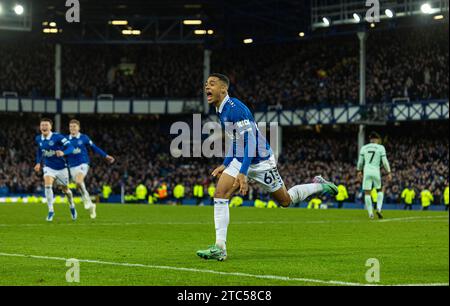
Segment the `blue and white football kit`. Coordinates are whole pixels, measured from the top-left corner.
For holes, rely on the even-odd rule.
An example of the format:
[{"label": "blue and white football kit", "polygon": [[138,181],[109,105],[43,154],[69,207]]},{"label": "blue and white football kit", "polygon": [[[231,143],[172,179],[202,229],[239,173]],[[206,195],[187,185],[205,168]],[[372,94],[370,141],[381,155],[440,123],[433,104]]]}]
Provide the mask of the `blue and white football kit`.
[{"label": "blue and white football kit", "polygon": [[[73,220],[77,220],[77,213],[73,199],[73,195],[71,191],[67,186],[69,182],[69,175],[66,161],[64,157],[59,157],[56,155],[56,151],[63,151],[65,156],[69,156],[74,151],[74,147],[70,143],[64,136],[58,133],[54,133],[50,132],[47,136],[42,135],[36,136],[35,140],[38,146],[36,157],[36,164],[44,164],[43,172],[45,177],[53,177],[57,184],[63,186],[63,189],[69,201],[71,215]],[[54,201],[53,185],[45,185],[45,194],[49,211],[46,220],[50,222],[53,221],[54,213],[53,201]]]},{"label": "blue and white football kit", "polygon": [[[269,193],[274,193],[280,189],[284,188],[284,184],[278,172],[276,162],[270,146],[265,138],[258,129],[253,116],[247,106],[237,99],[226,96],[220,105],[216,110],[225,133],[231,144],[228,147],[227,154],[223,164],[226,167],[223,173],[235,178],[240,174],[247,176],[251,180],[255,181],[260,185]],[[214,197],[214,218],[216,234],[216,245],[206,250],[201,250],[196,253],[199,257],[207,259],[215,259],[221,261],[225,260],[227,257],[226,247],[227,231],[230,219],[229,214],[229,198],[220,198]],[[317,183],[297,185],[287,190],[289,202],[283,199],[283,204],[285,207],[291,204],[299,203],[314,194],[321,193],[327,193],[333,195],[337,194],[337,187],[333,184],[326,181],[320,177],[316,177],[322,181]]]},{"label": "blue and white football kit", "polygon": [[268,192],[272,193],[282,188],[284,184],[278,172],[275,158],[271,148],[265,137],[259,130],[253,116],[247,106],[237,99],[227,96],[217,110],[218,115],[222,126],[229,141],[228,152],[223,164],[226,168],[224,173],[236,178],[239,173],[243,174],[260,185]]},{"label": "blue and white football kit", "polygon": [[58,133],[51,133],[46,137],[39,135],[35,138],[38,148],[36,156],[36,164],[43,164],[44,166],[43,171],[45,176],[53,177],[59,185],[67,186],[69,182],[69,175],[65,158],[56,156],[56,151],[63,151],[66,156],[73,152],[74,148],[64,136]]},{"label": "blue and white football kit", "polygon": [[69,155],[67,159],[70,169],[70,174],[73,180],[79,174],[87,175],[89,168],[89,164],[90,162],[88,150],[90,148],[96,153],[105,158],[107,155],[103,150],[96,146],[90,138],[84,134],[80,133],[76,136],[69,135],[68,138],[74,149],[71,155]]},{"label": "blue and white football kit", "polygon": [[[89,170],[89,164],[90,162],[88,150],[90,148],[95,152],[104,158],[108,156],[103,150],[96,146],[93,142],[88,136],[84,134],[79,133],[75,136],[69,135],[68,138],[73,147],[75,148],[72,154],[68,156],[68,162],[70,169],[70,173],[72,180],[76,180],[76,177],[81,174],[85,177]],[[85,209],[90,210],[90,216],[92,219],[96,219],[96,206],[92,201],[88,191],[84,182],[78,182],[77,184],[83,200]]]}]

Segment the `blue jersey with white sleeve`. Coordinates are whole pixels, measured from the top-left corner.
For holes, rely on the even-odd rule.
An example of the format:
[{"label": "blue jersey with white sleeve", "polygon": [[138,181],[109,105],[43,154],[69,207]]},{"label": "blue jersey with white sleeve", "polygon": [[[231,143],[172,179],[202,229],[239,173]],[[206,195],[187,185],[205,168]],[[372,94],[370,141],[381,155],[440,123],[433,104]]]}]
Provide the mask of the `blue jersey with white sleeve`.
[{"label": "blue jersey with white sleeve", "polygon": [[235,157],[242,165],[240,172],[246,176],[250,165],[259,163],[270,158],[273,154],[270,146],[263,134],[259,130],[252,114],[246,105],[236,98],[230,98],[228,95],[217,110],[218,115],[222,126],[229,141],[228,151],[223,165],[228,166]]},{"label": "blue jersey with white sleeve", "polygon": [[76,167],[83,164],[89,164],[90,160],[88,150],[90,148],[96,153],[105,158],[107,155],[103,150],[96,146],[93,142],[87,135],[80,133],[76,136],[69,135],[68,138],[73,147],[75,148],[72,154],[68,156],[67,160],[68,160],[69,167]]},{"label": "blue jersey with white sleeve", "polygon": [[64,157],[56,157],[56,151],[64,151],[65,156],[69,156],[73,152],[74,148],[66,138],[62,135],[58,133],[50,133],[47,137],[40,135],[36,136],[35,141],[38,146],[36,157],[36,164],[40,164],[43,163],[45,167],[50,168],[54,170],[61,170],[67,167]]}]

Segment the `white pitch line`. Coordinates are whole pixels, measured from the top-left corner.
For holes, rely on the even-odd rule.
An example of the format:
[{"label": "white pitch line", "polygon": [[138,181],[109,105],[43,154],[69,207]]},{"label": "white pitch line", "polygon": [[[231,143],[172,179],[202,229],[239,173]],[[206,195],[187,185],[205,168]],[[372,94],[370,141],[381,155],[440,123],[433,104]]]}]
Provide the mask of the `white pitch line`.
[{"label": "white pitch line", "polygon": [[[131,267],[139,267],[143,268],[167,270],[200,273],[222,275],[229,276],[244,277],[262,279],[267,279],[280,281],[313,283],[331,285],[354,286],[380,286],[377,284],[369,284],[349,282],[330,280],[323,280],[304,278],[296,278],[284,276],[266,275],[251,274],[247,273],[217,271],[213,270],[189,268],[168,266],[150,265],[143,264],[123,263],[84,259],[76,259],[80,262],[105,265]],[[62,261],[67,261],[67,258],[33,255],[20,254],[2,253],[0,251],[0,256],[9,257],[15,257],[47,260]],[[424,284],[397,284],[393,286],[448,286],[448,283],[426,283]]]},{"label": "white pitch line", "polygon": [[[150,225],[211,225],[214,223],[206,222],[122,222],[108,222],[100,223],[102,222],[82,223],[72,223],[53,223],[49,225],[64,226],[105,226]],[[310,220],[308,221],[236,221],[231,224],[241,225],[262,224],[319,224],[342,223],[365,223],[372,222],[369,220]],[[406,222],[427,221],[431,219],[446,219],[439,221],[445,222],[449,222],[448,216],[424,216],[422,217],[413,217],[397,218],[378,220],[374,222]],[[48,226],[48,222],[41,222],[43,223],[25,224],[0,224],[0,227],[19,227]]]},{"label": "white pitch line", "polygon": [[378,222],[388,222],[401,221],[418,220],[435,219],[439,218],[440,219],[444,219],[444,218],[448,220],[448,216],[423,216],[421,217],[413,217],[395,218],[390,218],[386,219],[378,220]]}]

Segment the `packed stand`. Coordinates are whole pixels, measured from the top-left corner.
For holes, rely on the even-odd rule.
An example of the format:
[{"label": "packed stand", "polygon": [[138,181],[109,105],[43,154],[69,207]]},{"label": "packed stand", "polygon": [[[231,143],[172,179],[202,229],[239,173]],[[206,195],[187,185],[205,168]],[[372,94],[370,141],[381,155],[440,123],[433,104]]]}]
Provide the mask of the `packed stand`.
[{"label": "packed stand", "polygon": [[[359,102],[359,42],[356,35],[344,35],[335,37],[304,39],[298,42],[270,45],[253,45],[227,49],[212,49],[211,67],[213,71],[228,74],[232,81],[231,93],[254,106],[255,110],[264,109],[268,106],[287,109],[302,106],[355,104]],[[109,94],[123,98],[200,98],[202,94],[203,70],[203,46],[181,45],[84,45],[62,45],[62,96],[66,98],[94,98],[101,94]],[[448,37],[448,27],[444,24],[397,29],[392,31],[369,31],[367,43],[367,103],[390,102],[397,98],[407,98],[412,100],[448,99],[449,86]],[[54,97],[54,46],[48,44],[30,43],[5,43],[0,45],[0,93],[7,91],[17,92],[20,96],[43,97]]]},{"label": "packed stand", "polygon": [[[150,192],[155,191],[162,183],[166,183],[170,194],[176,184],[181,183],[186,187],[186,197],[192,197],[194,184],[201,185],[207,188],[212,181],[210,174],[213,169],[223,161],[219,158],[210,159],[202,158],[173,158],[170,154],[170,142],[176,135],[169,135],[170,121],[155,117],[97,117],[87,116],[81,118],[82,132],[86,132],[98,145],[116,158],[117,162],[111,166],[97,156],[92,156],[91,169],[87,178],[87,185],[92,194],[100,194],[104,185],[111,186],[113,194],[120,194],[123,186],[126,194],[133,194],[138,184],[144,184]],[[348,202],[359,202],[361,197],[361,184],[356,178],[357,143],[356,130],[347,127],[345,131],[302,131],[297,128],[285,128],[283,136],[283,151],[279,159],[279,171],[288,187],[300,183],[311,182],[314,176],[319,174],[336,182],[345,185],[349,194]],[[435,203],[441,202],[443,189],[448,183],[449,144],[447,123],[425,124],[411,126],[399,127],[389,132],[386,127],[379,132],[389,135],[384,140],[393,173],[393,181],[386,185],[386,203],[400,203],[402,189],[409,186],[416,188],[416,192],[428,188],[435,196]],[[19,118],[15,115],[1,115],[0,119],[4,127],[0,131],[0,194],[42,193],[42,177],[33,171],[35,150],[34,138],[38,131],[38,117],[29,115]],[[255,184],[251,184],[250,199],[263,198],[268,197]],[[408,135],[412,127],[417,133],[413,136]],[[63,123],[68,122],[68,118],[64,118]],[[67,131],[67,127],[63,125],[63,131]]]}]

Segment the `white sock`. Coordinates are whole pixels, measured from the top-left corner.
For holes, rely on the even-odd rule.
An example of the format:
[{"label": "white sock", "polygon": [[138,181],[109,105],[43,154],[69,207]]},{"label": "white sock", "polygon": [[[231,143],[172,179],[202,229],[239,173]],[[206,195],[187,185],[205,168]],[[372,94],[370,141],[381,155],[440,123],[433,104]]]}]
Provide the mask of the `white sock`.
[{"label": "white sock", "polygon": [[87,190],[84,182],[79,185],[80,189],[80,191],[83,201],[86,203],[92,204],[91,201],[90,196]]},{"label": "white sock", "polygon": [[216,234],[216,245],[222,249],[226,249],[227,230],[229,223],[230,218],[229,213],[229,199],[222,199],[214,198],[214,214]]},{"label": "white sock", "polygon": [[317,193],[322,192],[323,190],[322,184],[312,183],[314,184],[311,184],[297,185],[288,190],[288,192],[291,198],[292,202],[292,204],[296,204],[304,200],[310,196]]},{"label": "white sock", "polygon": [[371,195],[365,195],[365,202],[366,208],[369,214],[369,216],[373,216],[373,211],[372,200]]},{"label": "white sock", "polygon": [[69,204],[70,208],[74,208],[75,206],[74,202],[73,195],[72,191],[69,188],[66,193],[66,195],[69,201]]},{"label": "white sock", "polygon": [[378,212],[381,212],[382,210],[384,197],[384,193],[382,192],[378,192],[377,199],[377,208]]},{"label": "white sock", "polygon": [[49,212],[54,212],[53,202],[54,200],[54,195],[53,191],[52,186],[45,186],[45,194],[47,202]]}]

